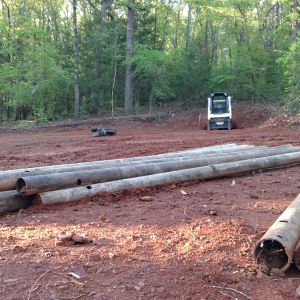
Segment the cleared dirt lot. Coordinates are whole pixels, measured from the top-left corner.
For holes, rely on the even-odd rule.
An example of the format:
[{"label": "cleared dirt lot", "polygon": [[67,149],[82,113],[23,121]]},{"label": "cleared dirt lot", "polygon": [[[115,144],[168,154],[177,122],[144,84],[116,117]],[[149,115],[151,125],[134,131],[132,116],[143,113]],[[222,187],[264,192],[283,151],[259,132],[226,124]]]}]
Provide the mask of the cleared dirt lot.
[{"label": "cleared dirt lot", "polygon": [[[73,203],[49,206],[35,205],[19,212],[0,216],[0,299],[251,299],[295,299],[295,292],[300,283],[300,272],[293,269],[281,277],[266,276],[259,271],[252,256],[254,244],[300,191],[300,165],[292,167],[209,181],[200,181],[100,195]],[[293,128],[270,127],[265,113],[255,112],[246,120],[237,120],[240,129],[229,131],[205,131],[198,127],[198,116],[188,113],[158,121],[147,118],[130,118],[113,121],[84,122],[78,125],[21,130],[0,130],[0,170],[18,168],[145,155],[232,142],[240,144],[267,145],[271,146],[289,144],[300,145],[300,130]],[[94,243],[79,246],[55,246],[55,238],[63,232],[74,232],[92,238]],[[119,133],[112,137],[93,137],[89,131],[91,125],[115,127]],[[147,201],[142,201],[144,196],[150,196]]]}]

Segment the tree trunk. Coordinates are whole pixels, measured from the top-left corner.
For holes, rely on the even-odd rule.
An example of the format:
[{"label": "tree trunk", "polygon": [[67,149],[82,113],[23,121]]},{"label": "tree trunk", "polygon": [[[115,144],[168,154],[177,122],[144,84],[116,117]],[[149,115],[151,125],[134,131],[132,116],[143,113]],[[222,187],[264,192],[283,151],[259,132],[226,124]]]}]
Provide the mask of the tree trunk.
[{"label": "tree trunk", "polygon": [[292,42],[296,42],[297,40],[297,36],[300,30],[299,13],[300,15],[299,6],[299,1],[297,0],[293,0],[291,6],[292,17],[291,18],[291,36]]},{"label": "tree trunk", "polygon": [[4,97],[3,93],[0,93],[0,126],[2,126],[3,118],[3,110],[4,104],[3,106],[4,101]]},{"label": "tree trunk", "polygon": [[74,74],[74,85],[75,99],[74,106],[75,116],[75,120],[79,120],[80,118],[80,101],[79,80],[79,72],[78,51],[78,37],[77,16],[77,0],[73,0],[73,24],[74,44],[74,63],[75,67]]},{"label": "tree trunk", "polygon": [[217,44],[218,38],[218,30],[217,28],[213,26],[211,19],[209,22],[210,31],[211,49],[211,59],[212,63],[216,63],[218,59],[218,51],[217,53],[218,48]]},{"label": "tree trunk", "polygon": [[[8,38],[8,43],[10,43],[11,37],[11,31],[12,27],[11,16],[10,8],[4,0],[1,0],[4,6],[6,7],[7,11],[8,27],[8,33],[7,40]],[[10,64],[12,60],[11,58],[11,54],[9,52],[8,56],[8,60]]]},{"label": "tree trunk", "polygon": [[87,0],[87,1],[92,8],[96,14],[99,14],[99,20],[100,18],[99,24],[99,28],[101,32],[105,24],[105,18],[107,17],[109,8],[111,5],[113,1],[114,0],[103,0],[102,2],[102,6],[100,12],[99,10],[95,4],[90,0]]},{"label": "tree trunk", "polygon": [[192,13],[192,8],[190,3],[188,6],[188,16],[187,20],[186,37],[186,43],[185,47],[187,51],[189,50],[190,46],[191,27]]},{"label": "tree trunk", "polygon": [[61,41],[61,27],[59,23],[59,18],[57,10],[52,6],[51,7],[51,17],[53,22],[54,28],[53,30],[54,34],[54,40],[56,47],[60,47]]},{"label": "tree trunk", "polygon": [[152,86],[149,98],[149,113],[151,116],[154,112],[154,105],[155,107],[154,98],[154,87]]},{"label": "tree trunk", "polygon": [[168,25],[169,19],[169,15],[170,9],[169,11],[169,6],[171,2],[171,0],[169,0],[168,3],[167,12],[164,18],[163,26],[162,39],[161,46],[161,50],[164,50],[166,46],[166,40]]},{"label": "tree trunk", "polygon": [[125,114],[132,114],[133,112],[133,79],[131,59],[133,56],[133,46],[134,24],[134,4],[135,0],[128,0],[127,26],[127,31],[126,54],[126,67],[125,90],[125,97],[124,110]]},{"label": "tree trunk", "polygon": [[3,0],[1,0],[1,1],[6,8],[7,10],[7,15],[9,28],[10,30],[12,26],[11,21],[11,17],[10,8],[7,3]]},{"label": "tree trunk", "polygon": [[196,30],[197,28],[200,16],[200,8],[198,6],[194,9],[196,9],[196,13],[195,20],[193,23],[193,25],[191,40],[194,41],[195,41]]},{"label": "tree trunk", "polygon": [[179,7],[177,13],[176,21],[175,34],[173,45],[174,48],[178,48],[178,36],[179,26],[181,14],[181,8],[180,4],[182,3],[179,3]]},{"label": "tree trunk", "polygon": [[208,42],[209,26],[209,20],[206,20],[205,26],[205,30],[204,43],[204,51],[207,55],[208,53]]},{"label": "tree trunk", "polygon": [[153,36],[154,35],[153,39],[154,41],[153,40],[154,47],[156,50],[157,34],[157,20],[158,10],[157,5],[158,7],[158,0],[155,1],[155,6],[154,21],[154,32]]},{"label": "tree trunk", "polygon": [[116,31],[115,36],[115,47],[114,64],[114,74],[112,86],[111,97],[111,117],[114,118],[114,94],[116,79],[117,74],[118,60],[117,53],[118,49],[117,48],[118,34]]},{"label": "tree trunk", "polygon": [[242,38],[243,42],[247,43],[247,49],[249,61],[250,73],[251,80],[253,87],[254,92],[251,95],[251,99],[253,103],[255,94],[257,100],[259,97],[257,90],[256,82],[254,65],[253,60],[252,52],[251,43],[247,29],[247,18],[246,14],[242,8],[240,7],[238,7],[239,10],[242,17],[243,23],[243,36]]},{"label": "tree trunk", "polygon": [[[100,116],[102,105],[102,101],[103,95],[101,94],[102,88],[102,81],[103,81],[101,77],[102,73],[102,65],[101,60],[98,56],[95,61],[94,75],[95,79],[91,89],[91,98],[92,100],[91,105],[91,109],[96,112]],[[93,10],[98,19],[97,18],[99,32],[104,32],[106,28],[106,19],[111,5],[114,0],[102,0],[101,10],[97,6],[93,1],[87,0],[88,3]],[[100,55],[103,51],[103,45],[100,43],[98,47],[97,51]]]},{"label": "tree trunk", "polygon": [[100,31],[102,31],[104,27],[105,23],[105,20],[108,14],[108,11],[110,6],[113,1],[114,0],[103,0],[102,7],[100,13],[100,20],[99,27]]}]

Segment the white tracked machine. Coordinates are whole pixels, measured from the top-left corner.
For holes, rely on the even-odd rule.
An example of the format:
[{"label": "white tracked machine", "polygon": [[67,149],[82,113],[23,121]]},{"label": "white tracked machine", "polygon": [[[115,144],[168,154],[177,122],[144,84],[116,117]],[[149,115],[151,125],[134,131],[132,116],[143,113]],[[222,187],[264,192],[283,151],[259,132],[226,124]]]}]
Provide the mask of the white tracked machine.
[{"label": "white tracked machine", "polygon": [[207,128],[208,130],[215,129],[228,129],[228,130],[232,129],[232,116],[231,101],[231,97],[227,95],[227,93],[222,92],[218,92],[216,93],[212,93],[208,98],[208,124]]}]

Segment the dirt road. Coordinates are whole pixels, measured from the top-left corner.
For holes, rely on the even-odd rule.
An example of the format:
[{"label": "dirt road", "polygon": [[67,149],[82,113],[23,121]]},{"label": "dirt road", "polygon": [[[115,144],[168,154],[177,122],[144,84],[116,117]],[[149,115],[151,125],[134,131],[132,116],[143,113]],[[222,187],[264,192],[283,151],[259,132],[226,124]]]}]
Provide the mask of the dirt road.
[{"label": "dirt road", "polygon": [[[0,299],[265,299],[295,299],[295,292],[300,283],[300,273],[293,269],[281,277],[267,276],[259,271],[252,256],[254,244],[300,191],[300,165],[292,167],[235,177],[203,182],[199,181],[153,188],[148,188],[96,196],[79,202],[45,207],[36,205],[17,213],[0,216]],[[46,128],[22,130],[0,130],[0,170],[27,167],[145,155],[225,143],[231,143],[275,146],[289,143],[300,145],[300,129],[279,128],[259,125],[263,120],[255,114],[255,127],[226,131],[205,131],[198,128],[197,116],[184,114],[158,122],[145,118],[130,118],[103,124],[88,122],[68,127],[57,126]],[[65,232],[73,232],[93,239],[93,243],[82,245],[60,246],[55,244],[56,237]],[[89,131],[91,125],[106,125],[117,129],[117,136],[93,138]]]}]

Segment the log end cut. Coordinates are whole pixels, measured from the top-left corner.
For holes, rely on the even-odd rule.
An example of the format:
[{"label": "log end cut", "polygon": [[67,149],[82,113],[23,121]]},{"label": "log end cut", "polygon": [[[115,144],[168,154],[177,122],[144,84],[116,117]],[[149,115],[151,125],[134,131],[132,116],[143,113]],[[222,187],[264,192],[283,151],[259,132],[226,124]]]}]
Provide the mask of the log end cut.
[{"label": "log end cut", "polygon": [[256,260],[257,264],[259,264],[262,270],[266,273],[271,274],[272,270],[276,269],[283,273],[288,269],[292,261],[292,257],[287,252],[285,248],[279,241],[272,239],[264,239],[259,241],[256,246],[254,250],[254,256]]}]

